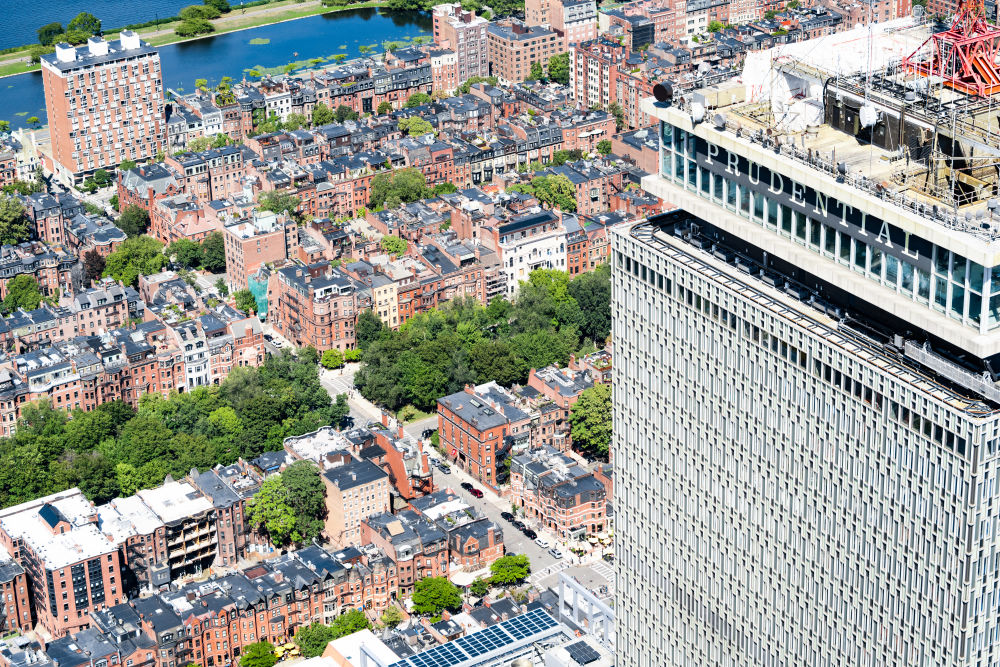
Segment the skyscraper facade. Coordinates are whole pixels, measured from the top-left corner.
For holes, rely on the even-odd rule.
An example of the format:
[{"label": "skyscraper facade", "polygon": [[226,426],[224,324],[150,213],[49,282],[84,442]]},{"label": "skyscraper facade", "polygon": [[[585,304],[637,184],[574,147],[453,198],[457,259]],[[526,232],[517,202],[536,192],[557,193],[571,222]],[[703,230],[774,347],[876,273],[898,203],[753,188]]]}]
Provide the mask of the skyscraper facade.
[{"label": "skyscraper facade", "polygon": [[[882,169],[891,146],[855,142],[845,110],[856,102],[846,84],[827,99],[827,122],[791,144],[754,130],[751,112],[733,107],[701,123],[699,108],[644,102],[644,110],[660,121],[660,173],[644,179],[644,187],[682,208],[613,233],[613,277],[615,518],[617,559],[618,659],[629,666],[927,665],[981,667],[1000,664],[1000,563],[996,535],[1000,512],[997,489],[1000,394],[994,372],[1000,347],[1000,247],[984,214],[989,202],[968,197],[969,216],[952,216],[888,190],[874,172],[861,179],[856,169]],[[882,114],[904,132],[921,118],[903,118],[888,94]]]},{"label": "skyscraper facade", "polygon": [[57,44],[53,54],[42,56],[42,77],[52,146],[53,172],[68,182],[78,182],[100,169],[113,169],[126,160],[138,161],[152,158],[164,147],[163,96],[159,53],[131,31],[125,29],[118,40],[108,42],[99,36],[90,38],[86,46],[74,47],[64,43]]}]

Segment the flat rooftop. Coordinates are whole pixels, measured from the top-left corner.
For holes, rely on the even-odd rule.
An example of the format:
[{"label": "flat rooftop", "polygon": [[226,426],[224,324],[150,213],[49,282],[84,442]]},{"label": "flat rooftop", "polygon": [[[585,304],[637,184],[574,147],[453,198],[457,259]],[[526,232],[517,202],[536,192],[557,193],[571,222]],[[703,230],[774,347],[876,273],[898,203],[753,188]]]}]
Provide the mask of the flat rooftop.
[{"label": "flat rooftop", "polygon": [[171,524],[213,509],[213,503],[187,482],[178,482],[174,481],[152,489],[141,490],[137,494],[151,511],[166,524]]},{"label": "flat rooftop", "polygon": [[901,228],[911,228],[925,239],[974,257],[946,242],[930,238],[933,228],[940,237],[965,236],[965,245],[979,244],[978,262],[990,267],[1000,262],[998,180],[995,164],[1000,161],[1000,101],[963,92],[903,66],[901,61],[915,51],[931,34],[930,24],[914,25],[912,19],[901,19],[861,30],[857,29],[748,54],[742,74],[728,82],[675,95],[670,105],[644,100],[642,109],[673,124],[682,117],[697,136],[724,148],[738,147],[736,152],[764,166],[776,159],[783,174],[814,172],[812,183],[834,182],[824,190],[837,199],[859,207],[863,198],[873,205],[864,209]]}]

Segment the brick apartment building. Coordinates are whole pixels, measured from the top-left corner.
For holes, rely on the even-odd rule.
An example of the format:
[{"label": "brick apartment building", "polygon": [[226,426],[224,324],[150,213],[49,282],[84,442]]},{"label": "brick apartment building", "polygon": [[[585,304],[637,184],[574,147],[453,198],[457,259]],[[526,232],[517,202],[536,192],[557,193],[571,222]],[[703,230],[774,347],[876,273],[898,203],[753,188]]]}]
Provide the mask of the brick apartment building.
[{"label": "brick apartment building", "polygon": [[446,535],[452,563],[467,570],[477,570],[485,567],[503,555],[505,551],[502,529],[476,508],[466,503],[450,489],[442,489],[410,501],[410,507],[419,515],[432,522]]},{"label": "brick apartment building", "polygon": [[119,603],[125,599],[126,593],[121,561],[115,544],[98,529],[96,511],[77,488],[3,509],[0,513],[0,544],[25,568],[32,591],[36,620],[49,635],[56,637],[88,628],[91,622],[90,613]]},{"label": "brick apartment building", "polygon": [[492,488],[496,488],[498,472],[511,445],[509,438],[520,428],[529,424],[530,418],[528,414],[488,390],[466,386],[464,390],[437,400],[440,444],[449,458],[476,479]]},{"label": "brick apartment building", "polygon": [[[435,5],[432,10],[433,26],[433,35],[435,43],[443,49],[454,51],[456,58],[455,80],[460,83],[474,76],[489,76],[489,62],[487,42],[487,27],[490,22],[481,17],[475,16],[475,12],[463,10],[460,3]],[[455,86],[447,88],[434,88],[442,90],[452,90]]]},{"label": "brick apartment building", "polygon": [[175,174],[182,190],[189,195],[205,202],[224,199],[242,192],[243,186],[242,180],[245,172],[244,157],[244,148],[240,146],[227,146],[220,148],[197,152],[189,152],[167,156],[163,164]]},{"label": "brick apartment building", "polygon": [[487,30],[489,57],[492,75],[502,82],[511,83],[523,81],[530,75],[531,65],[536,62],[546,66],[551,56],[562,52],[562,41],[554,31],[538,25],[529,25],[515,19],[507,19],[502,21],[491,23]]},{"label": "brick apartment building", "polygon": [[[592,0],[552,0],[550,14],[550,27],[560,35],[562,43],[561,50],[566,51],[573,44],[589,41],[598,38],[598,15],[596,3]],[[549,0],[539,0],[544,3]]]},{"label": "brick apartment building", "polygon": [[279,269],[271,273],[268,285],[268,316],[275,328],[297,347],[311,345],[321,352],[330,349],[346,350],[355,347],[355,324],[358,312],[371,301],[362,302],[358,293],[360,284],[338,270],[331,269],[327,261],[304,267],[291,266]]},{"label": "brick apartment building", "polygon": [[163,101],[159,54],[130,30],[124,30],[117,41],[107,42],[101,37],[90,37],[86,46],[74,47],[64,43],[55,45],[55,53],[41,57],[43,85],[52,146],[53,170],[58,178],[76,183],[99,169],[114,169],[125,160],[141,161],[152,158],[166,145],[162,114]]},{"label": "brick apartment building", "polygon": [[327,491],[326,498],[327,516],[324,530],[331,543],[338,547],[361,545],[361,522],[369,517],[390,511],[390,489],[389,476],[384,470],[369,460],[352,460],[346,464],[326,470],[322,475]]},{"label": "brick apartment building", "polygon": [[603,483],[574,460],[546,446],[538,450],[513,457],[511,465],[511,500],[527,518],[537,520],[547,529],[566,539],[573,539],[602,532],[608,527],[607,520],[608,494]]},{"label": "brick apartment building", "polygon": [[299,232],[297,223],[285,213],[279,214],[259,210],[254,212],[250,219],[238,221],[224,227],[224,234],[227,276],[230,290],[235,291],[246,288],[248,284],[247,278],[255,273],[264,264],[278,262],[294,256],[299,243]]},{"label": "brick apartment building", "polygon": [[374,544],[384,551],[396,564],[400,596],[411,596],[416,581],[428,577],[447,576],[449,569],[449,548],[447,534],[430,521],[411,510],[404,510],[394,514],[379,514],[366,518],[361,525],[360,539],[362,544]]}]

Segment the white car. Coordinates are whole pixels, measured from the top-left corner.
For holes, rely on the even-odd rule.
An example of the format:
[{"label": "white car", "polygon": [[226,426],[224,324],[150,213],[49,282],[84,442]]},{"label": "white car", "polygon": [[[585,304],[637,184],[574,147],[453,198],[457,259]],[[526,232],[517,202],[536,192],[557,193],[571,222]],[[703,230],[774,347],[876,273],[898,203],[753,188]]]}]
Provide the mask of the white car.
[{"label": "white car", "polygon": [[551,545],[551,544],[546,538],[542,537],[538,537],[535,542],[538,546],[544,549],[548,549]]}]

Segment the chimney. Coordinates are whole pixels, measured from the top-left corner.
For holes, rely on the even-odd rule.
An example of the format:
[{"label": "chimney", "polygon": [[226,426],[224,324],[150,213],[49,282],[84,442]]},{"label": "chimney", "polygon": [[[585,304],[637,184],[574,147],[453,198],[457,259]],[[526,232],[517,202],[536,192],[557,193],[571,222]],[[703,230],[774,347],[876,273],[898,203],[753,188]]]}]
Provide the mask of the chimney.
[{"label": "chimney", "polygon": [[471,394],[475,394],[474,387],[470,384],[466,384],[465,386],[464,384],[464,389],[465,393]]},{"label": "chimney", "polygon": [[384,427],[388,427],[389,425],[389,416],[387,412],[383,411],[382,410],[381,417],[381,422]]}]

